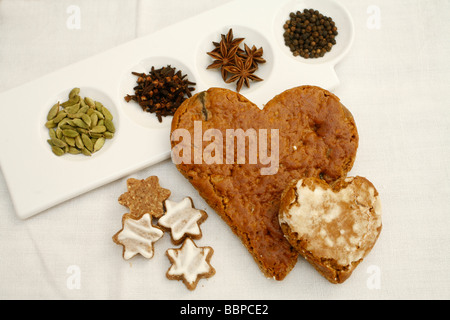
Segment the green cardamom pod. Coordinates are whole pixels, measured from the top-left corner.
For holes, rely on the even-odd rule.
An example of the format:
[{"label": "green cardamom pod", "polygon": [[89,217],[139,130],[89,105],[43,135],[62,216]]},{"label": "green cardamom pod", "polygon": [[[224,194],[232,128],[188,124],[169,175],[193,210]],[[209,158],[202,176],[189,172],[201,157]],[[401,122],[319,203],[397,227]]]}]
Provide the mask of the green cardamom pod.
[{"label": "green cardamom pod", "polygon": [[89,126],[81,119],[74,119],[73,122],[76,126],[80,128],[89,129]]},{"label": "green cardamom pod", "polygon": [[92,156],[92,154],[88,149],[84,148],[81,150],[82,154],[84,154],[86,156]]},{"label": "green cardamom pod", "polygon": [[80,103],[76,103],[78,104],[75,104],[66,108],[65,107],[65,112],[68,114],[77,114],[80,109],[81,106]]},{"label": "green cardamom pod", "polygon": [[78,135],[75,139],[75,141],[76,147],[80,149],[80,150],[84,148],[85,147],[83,143],[80,135]]},{"label": "green cardamom pod", "polygon": [[56,125],[53,120],[48,121],[45,125],[45,128],[46,126],[49,130],[50,129],[57,127],[57,123]]},{"label": "green cardamom pod", "polygon": [[49,129],[49,134],[50,138],[57,138],[56,133],[57,132],[53,129]]},{"label": "green cardamom pod", "polygon": [[80,119],[83,114],[84,113],[77,112],[79,113],[72,114],[68,114],[67,117],[71,119]]},{"label": "green cardamom pod", "polygon": [[74,147],[69,147],[69,152],[67,152],[74,155],[81,154],[81,150],[78,149]]},{"label": "green cardamom pod", "polygon": [[56,138],[51,138],[53,139],[49,139],[51,140],[51,144],[54,146],[55,146],[59,148],[65,148],[67,145],[67,143],[61,140]]},{"label": "green cardamom pod", "polygon": [[59,127],[59,128],[63,130],[76,130],[76,126],[73,126],[69,124],[66,124]]},{"label": "green cardamom pod", "polygon": [[63,135],[70,138],[74,138],[80,134],[77,131],[68,129],[64,129],[66,130],[62,130]]},{"label": "green cardamom pod", "polygon": [[94,133],[103,133],[107,131],[106,127],[104,126],[99,125],[91,129],[91,132]]},{"label": "green cardamom pod", "polygon": [[56,136],[58,139],[62,139],[63,137],[62,129],[58,127],[56,130]]},{"label": "green cardamom pod", "polygon": [[115,133],[115,129],[116,130],[114,125],[112,121],[108,119],[105,119],[104,124],[107,130],[108,131],[112,133]]},{"label": "green cardamom pod", "polygon": [[97,152],[98,151],[104,146],[105,142],[105,138],[100,138],[95,142],[94,147],[94,152]]},{"label": "green cardamom pod", "polygon": [[64,108],[68,108],[66,107],[72,106],[76,104],[80,103],[80,96],[76,95],[78,96],[76,96],[61,104],[61,106]]},{"label": "green cardamom pod", "polygon": [[89,134],[91,138],[96,139],[104,137],[104,134],[102,133],[96,133],[90,132],[90,134]]},{"label": "green cardamom pod", "polygon": [[102,112],[103,104],[97,101],[95,101],[95,107],[97,111]]},{"label": "green cardamom pod", "polygon": [[92,120],[91,121],[91,117],[86,114],[83,114],[81,117],[81,118],[88,127],[89,128],[90,128]]},{"label": "green cardamom pod", "polygon": [[70,91],[69,95],[69,99],[72,99],[79,95],[80,91],[80,88],[74,88]]},{"label": "green cardamom pod", "polygon": [[89,130],[88,129],[80,128],[79,127],[75,129],[78,133],[83,134],[89,134]]},{"label": "green cardamom pod", "polygon": [[113,120],[113,116],[109,110],[105,107],[102,107],[101,113],[102,111],[102,114],[106,117],[104,118],[112,121]]},{"label": "green cardamom pod", "polygon": [[53,153],[58,156],[61,156],[65,154],[65,151],[62,149],[55,146],[51,146],[53,147],[51,148]]},{"label": "green cardamom pod", "polygon": [[71,147],[76,147],[75,138],[65,137],[64,139],[67,144]]},{"label": "green cardamom pod", "polygon": [[[78,114],[86,114],[86,112],[90,109],[89,106],[85,105],[86,106],[81,105],[80,110],[79,108]],[[82,99],[81,101],[83,101]]]},{"label": "green cardamom pod", "polygon": [[98,122],[98,115],[94,113],[90,116],[91,120],[91,124],[90,127],[92,128],[96,126],[97,126]]},{"label": "green cardamom pod", "polygon": [[52,120],[55,123],[53,124],[57,124],[65,118],[66,118],[67,114],[66,112],[59,112],[57,116]]},{"label": "green cardamom pod", "polygon": [[96,110],[94,110],[94,113],[97,114],[97,115],[100,121],[101,120],[105,119],[105,116],[100,112]]},{"label": "green cardamom pod", "polygon": [[85,97],[84,100],[87,105],[91,108],[95,108],[95,104],[94,100],[88,97]]},{"label": "green cardamom pod", "polygon": [[92,142],[91,140],[86,134],[82,134],[81,136],[83,144],[84,144],[85,148],[91,152],[93,152],[93,147],[94,147]]},{"label": "green cardamom pod", "polygon": [[106,139],[112,139],[114,137],[114,133],[108,132],[106,132],[103,134]]},{"label": "green cardamom pod", "polygon": [[85,103],[84,99],[80,99],[80,105],[82,109],[86,108],[86,112],[89,108],[89,106]]},{"label": "green cardamom pod", "polygon": [[47,116],[47,120],[49,121],[54,119],[58,114],[60,106],[59,102],[55,104],[50,110]]},{"label": "green cardamom pod", "polygon": [[58,127],[60,128],[65,125],[68,124],[68,123],[70,119],[69,118],[65,118],[63,119],[58,123]]}]

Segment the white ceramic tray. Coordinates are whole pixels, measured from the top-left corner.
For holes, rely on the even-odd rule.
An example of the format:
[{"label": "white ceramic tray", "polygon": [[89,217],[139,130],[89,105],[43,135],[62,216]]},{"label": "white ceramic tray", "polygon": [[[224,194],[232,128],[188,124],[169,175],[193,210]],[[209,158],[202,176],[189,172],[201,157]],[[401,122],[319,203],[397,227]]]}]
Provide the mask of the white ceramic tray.
[{"label": "white ceramic tray", "polygon": [[[212,41],[216,41],[232,27],[235,37],[245,37],[245,43],[263,48],[267,63],[260,65],[257,75],[263,78],[263,82],[253,83],[249,89],[244,87],[240,93],[261,107],[275,95],[287,89],[306,84],[317,85],[332,91],[339,83],[333,67],[347,54],[353,41],[354,30],[351,16],[343,6],[334,0],[238,0],[145,37],[140,38],[88,59],[70,66],[0,95],[0,164],[18,216],[23,219],[30,217],[62,202],[170,157],[170,116],[159,123],[155,115],[146,113],[134,102],[126,103],[123,96],[133,94],[136,78],[131,72],[148,72],[152,66],[161,67],[169,64],[187,74],[190,81],[196,82],[196,93],[212,87],[224,87],[235,90],[235,84],[225,84],[217,70],[205,70],[212,61],[206,53],[213,49]],[[68,93],[73,87],[81,87],[81,96],[88,96],[101,102],[112,111],[117,131],[113,140],[108,140],[104,148],[91,157],[66,155],[62,157],[55,157],[47,143],[48,131],[44,126],[49,109],[57,101],[66,101]],[[309,60],[299,57],[295,58],[284,44],[283,26],[290,13],[305,8],[313,8],[334,19],[339,30],[336,46],[322,58]]]}]

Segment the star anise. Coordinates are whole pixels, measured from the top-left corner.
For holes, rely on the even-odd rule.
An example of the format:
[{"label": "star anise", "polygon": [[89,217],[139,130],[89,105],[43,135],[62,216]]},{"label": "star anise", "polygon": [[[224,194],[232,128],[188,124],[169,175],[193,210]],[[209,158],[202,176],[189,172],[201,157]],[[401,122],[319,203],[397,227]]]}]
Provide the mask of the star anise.
[{"label": "star anise", "polygon": [[261,64],[266,63],[266,60],[262,58],[263,53],[263,49],[261,46],[258,50],[254,44],[251,49],[247,44],[244,44],[245,51],[238,53],[241,58],[246,59],[251,59],[253,68],[254,67],[258,67],[258,64]]},{"label": "star anise", "polygon": [[234,75],[227,80],[226,79],[226,83],[231,83],[237,81],[236,89],[239,93],[244,83],[248,89],[250,86],[250,80],[255,81],[264,81],[253,73],[258,69],[252,65],[252,59],[247,59],[245,60],[237,56],[236,56],[234,65],[225,67],[225,70],[233,74]]},{"label": "star anise", "polygon": [[220,43],[212,42],[216,47],[213,51],[206,53],[211,57],[216,60],[212,64],[207,67],[207,69],[213,69],[220,68],[223,80],[226,81],[228,77],[228,73],[224,68],[231,65],[235,62],[234,61],[236,55],[239,51],[243,51],[238,47],[245,38],[240,38],[234,39],[233,32],[231,28],[227,35],[221,35],[221,39],[222,39]]},{"label": "star anise", "polygon": [[220,50],[217,52],[208,52],[207,54],[216,60],[212,64],[207,67],[207,69],[211,69],[220,68],[221,70],[223,80],[226,81],[228,76],[228,74],[225,68],[233,64],[238,48],[237,46],[231,48],[227,48],[226,44],[222,41],[220,44]]},{"label": "star anise", "polygon": [[[215,49],[207,53],[211,57],[216,60],[206,68],[209,69],[220,69],[223,80],[227,83],[237,82],[237,91],[239,92],[244,84],[248,87],[250,87],[250,81],[262,81],[262,79],[253,74],[258,68],[258,64],[267,62],[262,57],[263,53],[263,49],[255,46],[251,48],[244,43],[245,50],[240,49],[240,44],[246,39],[242,38],[238,38],[234,39],[233,31],[231,28],[226,35],[222,34],[220,42],[213,42]],[[232,77],[228,78],[230,73]]]},{"label": "star anise", "polygon": [[221,42],[212,42],[215,47],[215,49],[211,52],[219,52],[220,50],[220,46],[222,43],[229,49],[234,47],[238,47],[238,49],[237,53],[239,52],[243,52],[243,50],[239,48],[240,44],[244,41],[244,38],[240,38],[234,39],[233,31],[231,28],[227,34],[228,35],[221,34]]}]

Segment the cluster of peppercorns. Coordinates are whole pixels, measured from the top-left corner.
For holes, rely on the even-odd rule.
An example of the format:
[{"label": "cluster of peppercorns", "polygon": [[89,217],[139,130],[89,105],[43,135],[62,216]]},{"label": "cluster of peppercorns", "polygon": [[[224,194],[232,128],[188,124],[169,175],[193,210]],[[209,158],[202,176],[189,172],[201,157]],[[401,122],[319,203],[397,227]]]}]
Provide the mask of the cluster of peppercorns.
[{"label": "cluster of peppercorns", "polygon": [[331,51],[332,47],[336,42],[335,38],[338,34],[337,28],[332,18],[325,16],[316,10],[310,9],[305,9],[303,13],[299,11],[290,13],[290,19],[286,21],[283,27],[285,31],[284,34],[285,43],[290,49],[294,56],[300,56],[307,59],[323,57],[327,52]]}]

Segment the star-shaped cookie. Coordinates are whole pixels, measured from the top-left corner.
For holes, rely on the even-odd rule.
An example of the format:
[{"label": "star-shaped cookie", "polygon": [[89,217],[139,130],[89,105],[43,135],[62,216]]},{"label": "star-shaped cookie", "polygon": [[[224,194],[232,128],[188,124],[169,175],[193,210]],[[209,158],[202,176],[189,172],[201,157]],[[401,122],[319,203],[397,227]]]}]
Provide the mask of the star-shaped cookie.
[{"label": "star-shaped cookie", "polygon": [[182,280],[183,282],[189,290],[194,290],[196,287],[200,279],[212,277],[215,273],[215,269],[211,266],[210,261],[214,251],[211,247],[197,247],[193,241],[189,238],[187,238],[180,249],[170,249],[165,252],[172,265],[166,273],[167,278],[171,280]]},{"label": "star-shaped cookie", "polygon": [[130,209],[130,214],[136,217],[140,217],[149,212],[153,217],[158,218],[164,214],[163,203],[171,194],[170,190],[160,187],[158,177],[152,176],[144,180],[138,180],[133,178],[127,179],[127,187],[128,191],[119,197],[118,202]]},{"label": "star-shaped cookie", "polygon": [[192,199],[189,197],[185,197],[182,201],[178,202],[167,200],[164,203],[166,210],[166,214],[159,219],[158,224],[160,226],[165,230],[170,230],[172,243],[177,245],[183,242],[185,238],[189,236],[193,239],[200,239],[202,235],[199,225],[209,217],[205,211],[194,208]]},{"label": "star-shaped cookie", "polygon": [[125,214],[122,219],[122,230],[121,230],[113,236],[113,241],[118,244],[123,246],[123,258],[126,260],[132,259],[135,255],[140,254],[146,258],[151,259],[154,253],[153,247],[153,243],[159,240],[165,232],[159,228],[152,225],[152,216],[148,213],[139,218],[137,218],[129,214]]}]

